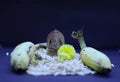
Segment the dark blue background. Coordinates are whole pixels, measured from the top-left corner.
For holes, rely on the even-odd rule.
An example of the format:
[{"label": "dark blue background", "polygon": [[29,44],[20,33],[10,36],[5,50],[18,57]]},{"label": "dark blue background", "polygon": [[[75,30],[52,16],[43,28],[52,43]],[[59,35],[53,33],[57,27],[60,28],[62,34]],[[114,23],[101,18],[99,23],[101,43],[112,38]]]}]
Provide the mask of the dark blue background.
[{"label": "dark blue background", "polygon": [[[120,47],[120,15],[120,10],[119,1],[115,0],[4,0],[2,1],[0,0],[0,45],[1,43],[0,50],[0,82],[9,82],[7,81],[14,82],[57,82],[55,81],[62,82],[108,82],[120,82],[120,62],[119,64],[120,58],[120,50],[110,50],[111,49],[119,49]],[[77,50],[79,50],[79,46],[77,40],[76,40],[71,37],[71,33],[73,30],[77,30],[81,28],[83,26],[85,27],[84,32],[85,39],[88,46],[91,46],[99,50],[99,49],[103,49],[104,50],[100,50],[105,53],[109,57],[111,61],[115,66],[112,71],[108,76],[103,76],[98,74],[92,75],[80,76],[74,75],[76,76],[56,76],[58,77],[52,76],[44,76],[36,77],[30,76],[25,73],[26,74],[18,74],[14,73],[11,69],[10,62],[10,56],[6,56],[6,52],[11,53],[11,52],[16,45],[24,41],[31,41],[35,43],[44,42],[46,41],[46,36],[47,38],[48,33],[55,29],[59,30],[64,34],[66,42],[67,43],[73,44]],[[11,48],[4,48],[6,47],[13,47]],[[105,49],[109,49],[109,50],[105,50]]]},{"label": "dark blue background", "polygon": [[64,34],[66,42],[67,43],[73,44],[79,50],[79,46],[76,40],[71,37],[71,33],[73,30],[77,30],[81,28],[83,26],[85,27],[84,32],[85,39],[88,46],[90,46],[94,47],[98,49],[116,49],[120,48],[120,36],[119,38],[120,32],[119,34],[120,26],[120,18],[119,1],[112,0],[5,0],[0,2],[0,43],[2,46],[9,47],[14,47],[19,43],[25,41],[31,41],[35,43],[44,42],[46,41],[46,36],[47,38],[48,33],[55,29],[59,30]]}]

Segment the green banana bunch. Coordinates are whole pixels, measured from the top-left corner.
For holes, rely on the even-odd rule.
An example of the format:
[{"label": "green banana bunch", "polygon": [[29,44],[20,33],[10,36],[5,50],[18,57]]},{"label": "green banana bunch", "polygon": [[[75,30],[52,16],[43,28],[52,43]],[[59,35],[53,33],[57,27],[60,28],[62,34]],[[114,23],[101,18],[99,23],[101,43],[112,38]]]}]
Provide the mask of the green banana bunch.
[{"label": "green banana bunch", "polygon": [[86,46],[83,35],[83,31],[81,30],[80,30],[76,32],[74,30],[72,33],[72,37],[76,39],[78,39],[81,49],[80,56],[81,54],[81,59],[84,64],[97,72],[103,74],[107,74],[111,71],[112,67],[112,65],[110,59],[103,53],[91,47],[86,47]]},{"label": "green banana bunch", "polygon": [[11,56],[10,62],[14,70],[16,70],[16,71],[20,69],[22,70],[26,70],[29,64],[30,59],[29,54],[29,53],[31,50],[32,46],[33,46],[35,45],[31,42],[24,42],[16,46],[14,50],[12,51]]}]

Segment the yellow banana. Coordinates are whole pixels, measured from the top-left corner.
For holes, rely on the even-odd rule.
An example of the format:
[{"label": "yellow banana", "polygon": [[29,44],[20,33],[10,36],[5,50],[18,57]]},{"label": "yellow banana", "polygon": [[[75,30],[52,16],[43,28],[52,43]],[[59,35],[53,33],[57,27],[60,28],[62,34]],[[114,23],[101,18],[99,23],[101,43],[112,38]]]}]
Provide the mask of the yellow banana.
[{"label": "yellow banana", "polygon": [[112,65],[110,59],[107,57],[108,56],[103,53],[91,47],[86,47],[85,40],[84,42],[83,32],[81,30],[76,32],[73,31],[72,33],[72,37],[76,39],[78,39],[81,49],[81,52],[80,53],[82,62],[87,66],[99,73],[106,74],[110,72],[112,68]]}]

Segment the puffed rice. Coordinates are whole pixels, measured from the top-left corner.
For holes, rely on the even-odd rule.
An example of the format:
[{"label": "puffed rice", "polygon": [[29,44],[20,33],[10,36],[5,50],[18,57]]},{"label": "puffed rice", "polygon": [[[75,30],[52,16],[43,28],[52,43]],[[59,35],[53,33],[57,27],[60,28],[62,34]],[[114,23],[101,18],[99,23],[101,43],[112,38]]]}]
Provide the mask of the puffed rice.
[{"label": "puffed rice", "polygon": [[65,75],[63,76],[68,75],[80,75],[82,76],[88,74],[93,74],[96,72],[90,69],[86,66],[84,65],[80,59],[80,56],[77,52],[75,58],[73,60],[65,61],[63,63],[55,61],[57,60],[57,56],[52,57],[52,56],[46,54],[47,52],[47,50],[42,48],[40,48],[40,49],[35,52],[42,57],[42,61],[45,63],[40,63],[36,66],[35,66],[31,64],[29,66],[26,72],[31,75],[35,76],[39,76],[54,75],[54,76],[61,75]]}]

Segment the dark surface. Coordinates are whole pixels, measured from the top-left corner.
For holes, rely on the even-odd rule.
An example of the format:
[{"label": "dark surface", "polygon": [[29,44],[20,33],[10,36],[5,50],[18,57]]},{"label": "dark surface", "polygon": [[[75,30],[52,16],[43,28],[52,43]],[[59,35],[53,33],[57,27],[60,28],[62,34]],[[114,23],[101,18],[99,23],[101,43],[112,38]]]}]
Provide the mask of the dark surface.
[{"label": "dark surface", "polygon": [[6,52],[9,52],[9,54],[12,50],[12,48],[1,48],[0,51],[0,82],[120,82],[120,52],[118,50],[114,50],[104,51],[102,52],[106,53],[111,60],[111,61],[115,66],[112,71],[108,76],[98,75],[99,74],[92,75],[80,76],[74,75],[76,76],[42,76],[36,77],[25,74],[27,73],[22,74],[18,74],[14,73],[11,69],[10,62],[10,56],[6,56]]}]

